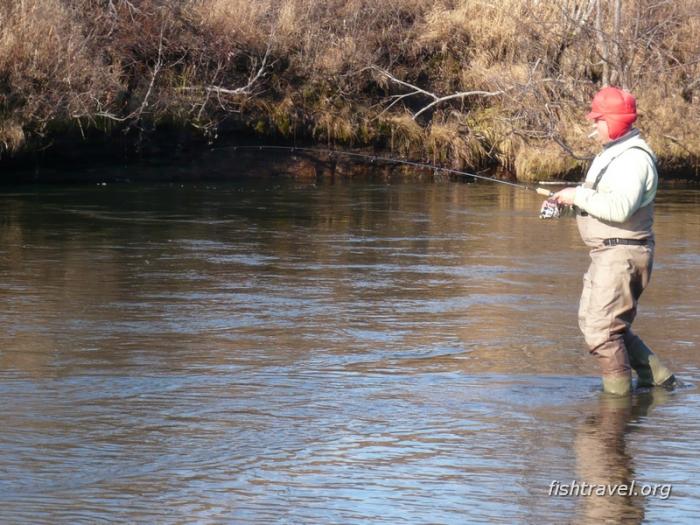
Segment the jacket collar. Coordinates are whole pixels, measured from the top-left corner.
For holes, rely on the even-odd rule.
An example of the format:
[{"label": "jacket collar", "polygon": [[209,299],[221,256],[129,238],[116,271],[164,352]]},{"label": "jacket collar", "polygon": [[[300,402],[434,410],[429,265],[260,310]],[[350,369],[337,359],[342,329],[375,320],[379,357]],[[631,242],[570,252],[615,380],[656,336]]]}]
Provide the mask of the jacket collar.
[{"label": "jacket collar", "polygon": [[639,129],[633,128],[622,136],[603,145],[603,147],[606,151],[608,149],[640,135]]}]

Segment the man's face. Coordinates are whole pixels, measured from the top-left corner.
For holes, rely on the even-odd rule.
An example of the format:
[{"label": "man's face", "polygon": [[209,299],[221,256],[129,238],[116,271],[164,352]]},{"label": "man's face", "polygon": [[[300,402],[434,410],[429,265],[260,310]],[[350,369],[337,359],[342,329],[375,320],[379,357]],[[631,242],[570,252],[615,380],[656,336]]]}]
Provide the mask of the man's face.
[{"label": "man's face", "polygon": [[607,122],[601,118],[597,118],[594,122],[597,134],[596,139],[603,144],[610,142],[609,132]]}]

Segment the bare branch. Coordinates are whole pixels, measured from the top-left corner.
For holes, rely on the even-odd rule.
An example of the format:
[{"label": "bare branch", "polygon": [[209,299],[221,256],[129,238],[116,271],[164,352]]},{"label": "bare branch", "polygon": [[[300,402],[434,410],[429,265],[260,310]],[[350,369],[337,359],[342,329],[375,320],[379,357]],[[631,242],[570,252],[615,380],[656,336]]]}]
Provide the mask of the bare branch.
[{"label": "bare branch", "polygon": [[[156,79],[163,66],[163,46],[165,27],[165,20],[163,20],[160,33],[159,40],[158,55],[152,71],[151,78],[146,92],[138,109],[133,111],[124,117],[118,117],[110,112],[102,111],[100,108],[94,115],[95,117],[108,119],[117,122],[126,122],[130,121],[133,123],[139,120],[148,106],[149,100],[155,84]],[[96,103],[98,108],[102,107],[101,102],[92,96]],[[73,118],[80,119],[80,115],[73,115]]]},{"label": "bare branch", "polygon": [[458,98],[466,98],[472,96],[492,97],[505,94],[505,90],[500,90],[491,92],[476,90],[474,91],[470,91],[460,92],[450,95],[438,98],[414,114],[413,118],[414,120],[420,115],[429,109],[443,102]]},{"label": "bare branch", "polygon": [[677,138],[667,134],[665,134],[662,136],[675,144],[687,152],[692,156],[694,156],[693,152],[685,145],[683,143],[680,139]]},{"label": "bare branch", "polygon": [[602,8],[600,0],[596,0],[596,7],[595,30],[597,35],[600,48],[600,53],[603,63],[603,70],[602,81],[603,85],[609,85],[610,79],[610,74],[609,70],[610,68],[609,51],[607,42],[602,29]]},{"label": "bare branch", "polygon": [[[413,121],[426,111],[439,104],[447,101],[462,98],[466,98],[472,96],[477,96],[490,97],[502,95],[506,92],[504,90],[490,91],[477,90],[471,91],[465,91],[452,94],[445,96],[439,96],[431,92],[425,90],[408,82],[399,79],[385,70],[374,66],[369,68],[385,76],[390,80],[398,84],[413,90],[413,92],[397,96],[395,101],[389,107],[393,106],[397,102],[402,99],[413,95],[420,94],[424,95],[433,99],[433,101],[419,110],[413,116]],[[388,108],[381,112],[384,113]]]},{"label": "bare branch", "polygon": [[137,119],[140,118],[148,105],[148,101],[155,83],[156,78],[160,71],[163,64],[162,60],[163,48],[163,39],[165,28],[165,20],[163,20],[160,33],[159,41],[158,56],[152,72],[151,79],[146,93],[138,110],[131,115]]},{"label": "bare branch", "polygon": [[374,118],[377,119],[383,115],[387,112],[396,104],[406,98],[421,93],[418,91],[413,91],[413,92],[400,95],[393,96],[394,101],[385,108]]},{"label": "bare branch", "polygon": [[263,75],[267,67],[267,61],[271,51],[272,39],[270,39],[264,56],[263,57],[261,64],[256,73],[250,77],[248,83],[244,86],[233,89],[220,86],[211,85],[205,86],[185,86],[178,89],[182,91],[203,91],[209,94],[214,93],[218,95],[228,95],[232,96],[248,94],[251,92],[252,88]]},{"label": "bare branch", "polygon": [[572,157],[577,160],[590,161],[595,157],[592,155],[579,155],[575,153],[571,147],[566,144],[560,136],[556,134],[553,134],[549,137],[555,142],[568,154]]},{"label": "bare branch", "polygon": [[394,76],[387,71],[372,65],[369,69],[376,71],[385,76],[390,80],[400,85],[413,89],[416,93],[420,93],[425,95],[436,100],[440,97],[432,93],[422,89],[414,85],[399,79]]}]

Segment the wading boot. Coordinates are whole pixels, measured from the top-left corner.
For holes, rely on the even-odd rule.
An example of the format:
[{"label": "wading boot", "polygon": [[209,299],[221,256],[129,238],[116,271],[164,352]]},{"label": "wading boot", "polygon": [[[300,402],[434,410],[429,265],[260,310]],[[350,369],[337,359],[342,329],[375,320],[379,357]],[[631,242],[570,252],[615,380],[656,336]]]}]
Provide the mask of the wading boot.
[{"label": "wading boot", "polygon": [[637,387],[643,387],[662,386],[665,388],[671,388],[675,386],[676,380],[672,373],[661,361],[656,354],[651,351],[639,337],[629,332],[625,337],[625,343],[629,355],[630,365],[636,372],[638,376],[638,380]]},{"label": "wading boot", "polygon": [[663,388],[667,390],[672,390],[678,387],[682,387],[684,386],[683,382],[679,380],[672,374],[669,378],[664,381],[658,386]]},{"label": "wading boot", "polygon": [[603,389],[605,393],[621,396],[629,394],[632,386],[631,381],[631,375],[617,375],[613,376],[602,376]]}]

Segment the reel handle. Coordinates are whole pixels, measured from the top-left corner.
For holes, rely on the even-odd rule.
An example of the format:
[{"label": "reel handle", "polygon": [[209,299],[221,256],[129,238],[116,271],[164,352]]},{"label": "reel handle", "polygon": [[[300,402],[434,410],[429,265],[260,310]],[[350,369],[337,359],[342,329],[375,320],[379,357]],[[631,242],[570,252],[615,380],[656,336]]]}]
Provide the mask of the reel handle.
[{"label": "reel handle", "polygon": [[552,197],[555,193],[551,191],[544,188],[538,187],[534,189],[537,193],[546,197]]}]

